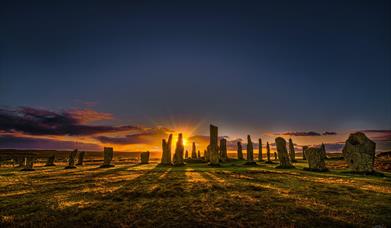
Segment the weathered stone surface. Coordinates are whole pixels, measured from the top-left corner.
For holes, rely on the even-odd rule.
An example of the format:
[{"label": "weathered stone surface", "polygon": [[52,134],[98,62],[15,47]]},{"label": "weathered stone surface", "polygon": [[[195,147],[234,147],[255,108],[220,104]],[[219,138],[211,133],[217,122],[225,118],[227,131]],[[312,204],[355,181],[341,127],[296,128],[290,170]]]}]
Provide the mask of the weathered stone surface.
[{"label": "weathered stone surface", "polygon": [[149,151],[145,152],[141,152],[140,156],[141,164],[147,164],[149,163],[150,153]]},{"label": "weathered stone surface", "polygon": [[227,140],[223,138],[223,139],[220,140],[220,159],[222,162],[226,162],[228,160],[227,149],[227,145],[226,147]]},{"label": "weathered stone surface", "polygon": [[85,153],[86,152],[83,151],[79,152],[78,159],[78,163],[75,165],[82,166],[84,161]]},{"label": "weathered stone surface", "polygon": [[256,162],[254,161],[253,150],[253,143],[252,143],[250,135],[248,135],[247,138],[247,163],[246,161],[245,165],[256,165]]},{"label": "weathered stone surface", "polygon": [[280,165],[276,167],[279,168],[294,168],[294,166],[290,163],[289,159],[289,155],[288,155],[286,143],[285,139],[281,137],[277,137],[275,140],[278,156],[279,161]]},{"label": "weathered stone surface", "polygon": [[244,160],[242,149],[242,145],[240,141],[238,141],[237,144],[237,154],[238,160]]},{"label": "weathered stone surface", "polygon": [[183,157],[184,155],[184,150],[183,137],[181,133],[178,136],[178,141],[177,139],[176,147],[173,159],[173,165],[177,166],[181,166],[185,164],[184,161]]},{"label": "weathered stone surface", "polygon": [[266,151],[267,159],[266,163],[270,164],[274,164],[275,163],[271,161],[270,148],[270,146],[268,142],[267,141],[266,147]]},{"label": "weathered stone surface", "polygon": [[308,162],[309,167],[308,168],[304,168],[305,170],[314,171],[327,171],[328,169],[326,168],[325,161],[324,162],[325,156],[324,149],[323,147],[315,148],[317,147],[312,147],[311,148],[307,148],[304,152]]},{"label": "weathered stone surface", "polygon": [[307,148],[308,150],[308,146],[303,146],[302,149],[303,156],[303,160],[306,160],[305,151]]},{"label": "weathered stone surface", "polygon": [[218,127],[214,126],[215,125],[210,125],[210,135],[209,154],[209,165],[214,166],[219,166],[219,156],[218,137]]},{"label": "weathered stone surface", "polygon": [[185,159],[188,159],[189,158],[188,151],[187,149],[185,152]]},{"label": "weathered stone surface", "polygon": [[99,166],[102,168],[106,168],[113,167],[115,166],[111,164],[112,158],[113,160],[113,148],[111,147],[105,147],[104,150],[104,161],[103,165]]},{"label": "weathered stone surface", "polygon": [[27,156],[25,159],[25,165],[23,169],[20,170],[22,171],[34,171],[33,166],[35,158],[32,156]]},{"label": "weathered stone surface", "polygon": [[75,150],[71,151],[68,158],[68,166],[65,167],[65,169],[72,169],[76,168],[75,163],[75,159],[77,155],[78,151],[76,148]]},{"label": "weathered stone surface", "polygon": [[55,166],[54,161],[55,163],[55,155],[54,154],[52,155],[47,158],[47,162],[46,162],[45,166]]},{"label": "weathered stone surface", "polygon": [[296,162],[295,154],[295,150],[294,145],[292,139],[289,139],[289,151],[290,161],[292,162]]},{"label": "weathered stone surface", "polygon": [[164,138],[162,141],[162,152],[161,165],[171,165],[171,150],[172,138],[172,134],[170,134],[167,142]]},{"label": "weathered stone surface", "polygon": [[326,149],[324,143],[321,144],[322,152],[324,153],[324,157],[327,158],[326,151]]},{"label": "weathered stone surface", "polygon": [[370,173],[374,172],[373,168],[375,155],[376,143],[370,140],[364,133],[360,132],[355,132],[357,133],[350,134],[349,138],[347,139],[344,147],[342,151],[345,160],[353,172]]},{"label": "weathered stone surface", "polygon": [[258,157],[258,161],[265,161],[263,160],[262,149],[262,140],[263,139],[259,138],[259,150]]},{"label": "weathered stone surface", "polygon": [[277,161],[278,159],[278,157],[277,152],[274,152],[274,160]]},{"label": "weathered stone surface", "polygon": [[193,159],[197,159],[197,154],[196,145],[194,141],[192,144],[192,151],[191,158]]}]

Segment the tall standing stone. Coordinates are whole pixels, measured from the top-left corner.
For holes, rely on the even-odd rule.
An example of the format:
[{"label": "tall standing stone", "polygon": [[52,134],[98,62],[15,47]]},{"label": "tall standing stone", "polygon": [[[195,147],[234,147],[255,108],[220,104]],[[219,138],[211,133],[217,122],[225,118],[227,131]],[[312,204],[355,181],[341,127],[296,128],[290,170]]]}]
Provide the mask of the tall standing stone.
[{"label": "tall standing stone", "polygon": [[227,145],[226,147],[227,141],[227,140],[223,138],[223,139],[220,140],[220,158],[222,162],[226,162],[228,160],[227,149]]},{"label": "tall standing stone", "polygon": [[295,150],[294,145],[292,139],[289,139],[289,151],[290,161],[292,162],[296,162],[295,154]]},{"label": "tall standing stone", "polygon": [[192,151],[191,158],[193,159],[197,159],[197,154],[196,145],[194,141],[192,144]]},{"label": "tall standing stone", "polygon": [[285,139],[281,137],[277,137],[275,140],[276,145],[277,149],[278,157],[280,164],[277,168],[294,168],[294,166],[290,163],[289,158],[289,156],[287,150],[286,143]]},{"label": "tall standing stone", "polygon": [[113,167],[115,166],[111,164],[112,158],[113,160],[113,148],[111,147],[105,147],[104,150],[104,161],[103,165],[99,166],[102,168],[106,168]]},{"label": "tall standing stone", "polygon": [[198,159],[201,159],[201,154],[199,149],[198,152]]},{"label": "tall standing stone", "polygon": [[215,125],[210,125],[210,135],[209,154],[209,165],[212,166],[220,166],[219,160],[219,156],[218,137],[218,127],[214,126]]},{"label": "tall standing stone", "polygon": [[254,161],[253,150],[253,143],[252,143],[250,135],[248,135],[247,138],[247,163],[246,161],[245,165],[256,165],[256,162]]},{"label": "tall standing stone", "polygon": [[149,163],[150,153],[149,151],[145,152],[141,152],[140,154],[141,162],[140,164],[147,164]]},{"label": "tall standing stone", "polygon": [[308,146],[303,146],[302,149],[303,153],[302,151],[303,155],[303,160],[306,160],[305,151],[307,148],[308,150]]},{"label": "tall standing stone", "polygon": [[47,162],[46,162],[45,166],[55,166],[54,161],[55,163],[55,155],[54,154],[52,155],[47,158]]},{"label": "tall standing stone", "polygon": [[170,134],[167,142],[164,138],[162,141],[162,152],[161,165],[171,165],[171,150],[172,138],[172,134]]},{"label": "tall standing stone", "polygon": [[271,158],[270,151],[270,146],[268,142],[267,141],[266,147],[266,151],[267,159],[266,163],[269,164],[273,164],[273,161],[272,163],[270,156]]},{"label": "tall standing stone", "polygon": [[263,161],[262,150],[262,140],[263,139],[259,138],[259,150],[258,157],[258,161]]},{"label": "tall standing stone", "polygon": [[326,167],[324,159],[325,159],[324,147],[316,148],[317,147],[313,147],[305,149],[305,152],[304,152],[308,162],[309,167],[308,168],[304,168],[304,170],[313,171],[323,172],[328,170]]},{"label": "tall standing stone", "polygon": [[375,155],[376,143],[370,140],[364,133],[360,132],[355,132],[357,133],[350,134],[349,138],[346,140],[345,145],[342,151],[345,160],[350,168],[353,172],[366,173],[370,173],[374,172],[373,168]]},{"label": "tall standing stone", "polygon": [[185,159],[188,159],[189,158],[188,151],[187,149],[185,152]]},{"label": "tall standing stone", "polygon": [[77,155],[78,151],[76,148],[75,150],[71,151],[68,158],[68,166],[65,167],[65,169],[72,169],[76,168],[75,163],[75,159]]},{"label": "tall standing stone", "polygon": [[178,141],[177,139],[176,147],[173,159],[173,165],[177,166],[181,166],[184,165],[184,158],[183,160],[184,152],[184,147],[182,134],[180,133],[178,136]]},{"label": "tall standing stone", "polygon": [[84,162],[85,153],[86,152],[83,151],[79,152],[78,159],[78,163],[75,165],[82,166]]},{"label": "tall standing stone", "polygon": [[240,141],[238,141],[237,144],[237,154],[238,160],[244,160],[242,149],[242,145]]}]

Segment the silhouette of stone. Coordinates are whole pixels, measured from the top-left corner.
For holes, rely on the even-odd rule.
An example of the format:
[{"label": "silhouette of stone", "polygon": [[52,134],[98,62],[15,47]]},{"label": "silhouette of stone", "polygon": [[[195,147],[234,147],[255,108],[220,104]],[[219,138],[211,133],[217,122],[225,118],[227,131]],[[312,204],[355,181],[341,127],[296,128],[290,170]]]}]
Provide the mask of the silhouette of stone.
[{"label": "silhouette of stone", "polygon": [[196,153],[197,149],[196,151],[196,145],[194,141],[192,144],[192,151],[191,158],[193,159],[197,159],[197,151]]},{"label": "silhouette of stone", "polygon": [[238,141],[237,144],[237,154],[238,160],[244,160],[242,149],[242,145],[240,141]]},{"label": "silhouette of stone", "polygon": [[374,172],[373,168],[375,155],[376,143],[370,140],[364,133],[360,132],[355,132],[357,133],[350,134],[349,138],[346,140],[345,145],[342,151],[345,160],[350,168],[353,172],[364,173],[372,173]]},{"label": "silhouette of stone", "polygon": [[254,161],[253,152],[253,143],[252,143],[250,135],[248,135],[247,138],[247,163],[246,161],[245,165],[256,165],[256,162]]},{"label": "silhouette of stone", "polygon": [[319,148],[313,147],[309,148],[306,148],[304,152],[309,166],[308,168],[304,168],[304,170],[312,171],[316,171],[321,172],[329,170],[326,168],[325,161],[324,162],[325,157],[324,148],[322,147]]},{"label": "silhouette of stone", "polygon": [[198,150],[198,154],[197,158],[200,159],[201,159],[201,155],[200,150]]},{"label": "silhouette of stone", "polygon": [[141,160],[141,163],[139,164],[147,164],[149,163],[150,153],[149,151],[145,152],[141,152],[140,156]]},{"label": "silhouette of stone", "polygon": [[209,154],[209,165],[212,166],[220,166],[219,160],[219,156],[218,137],[218,127],[214,126],[215,125],[210,125],[210,135]]},{"label": "silhouette of stone", "polygon": [[267,142],[266,146],[266,150],[267,160],[265,163],[269,164],[273,164],[275,163],[271,161],[270,154],[270,146],[268,142]]},{"label": "silhouette of stone", "polygon": [[278,156],[278,157],[280,164],[277,168],[294,168],[294,166],[290,163],[289,158],[289,156],[287,150],[286,143],[285,139],[281,137],[277,137],[275,140]]},{"label": "silhouette of stone", "polygon": [[55,166],[54,161],[55,163],[55,155],[54,154],[50,156],[49,156],[45,165],[46,166]]},{"label": "silhouette of stone", "polygon": [[79,152],[78,159],[78,163],[75,165],[82,166],[84,161],[85,153],[86,152],[83,151]]},{"label": "silhouette of stone", "polygon": [[185,153],[185,159],[188,159],[189,158],[188,154],[188,150],[186,150]]},{"label": "silhouette of stone", "polygon": [[210,158],[210,155],[209,157],[210,153],[210,151],[209,153],[210,149],[209,144],[206,150],[204,150],[204,160],[207,162],[209,162]]},{"label": "silhouette of stone", "polygon": [[105,147],[104,150],[104,161],[103,165],[100,166],[100,168],[106,168],[113,167],[115,166],[111,164],[112,158],[113,160],[113,148],[111,147]]},{"label": "silhouette of stone", "polygon": [[227,140],[223,138],[223,139],[220,140],[220,159],[222,162],[226,162],[228,160],[227,149],[227,145],[226,147]]},{"label": "silhouette of stone", "polygon": [[324,153],[324,157],[327,158],[326,151],[326,149],[324,143],[321,144],[322,152]]},{"label": "silhouette of stone", "polygon": [[75,159],[78,152],[78,150],[76,149],[72,151],[71,151],[68,158],[68,166],[65,167],[65,169],[72,169],[76,168],[75,163]]},{"label": "silhouette of stone", "polygon": [[303,152],[302,151],[303,155],[303,160],[306,160],[305,151],[307,148],[308,150],[308,146],[304,146],[302,147],[303,149],[302,148]]},{"label": "silhouette of stone", "polygon": [[23,169],[20,170],[22,171],[34,171],[33,166],[35,158],[32,156],[27,156],[25,159],[25,165]]},{"label": "silhouette of stone", "polygon": [[289,139],[289,151],[290,161],[292,162],[296,162],[295,154],[295,150],[294,145],[292,139]]},{"label": "silhouette of stone", "polygon": [[178,136],[178,141],[177,139],[176,147],[173,159],[173,165],[177,166],[181,166],[185,164],[184,161],[183,157],[184,155],[184,151],[183,138],[181,132]]},{"label": "silhouette of stone", "polygon": [[162,140],[162,152],[161,165],[171,165],[171,150],[172,138],[172,134],[170,134],[167,143],[165,139]]},{"label": "silhouette of stone", "polygon": [[277,161],[278,159],[278,157],[277,152],[274,152],[274,160]]},{"label": "silhouette of stone", "polygon": [[258,157],[258,161],[265,161],[263,160],[262,151],[262,140],[263,139],[259,138],[259,150]]}]

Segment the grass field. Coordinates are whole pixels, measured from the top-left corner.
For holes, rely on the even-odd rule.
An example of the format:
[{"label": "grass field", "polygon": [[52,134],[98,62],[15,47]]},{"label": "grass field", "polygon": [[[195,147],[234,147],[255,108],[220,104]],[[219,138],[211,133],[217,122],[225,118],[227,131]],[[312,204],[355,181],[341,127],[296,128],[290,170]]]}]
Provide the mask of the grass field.
[{"label": "grass field", "polygon": [[341,161],[327,161],[331,171],[326,173],[314,173],[301,170],[306,164],[304,160],[295,164],[297,168],[290,170],[275,169],[275,165],[268,165],[261,163],[255,167],[246,167],[239,161],[235,161],[218,168],[211,168],[204,164],[188,164],[182,167],[161,167],[154,163],[146,165],[132,164],[120,164],[108,169],[101,169],[94,165],[87,165],[71,170],[64,170],[65,163],[52,167],[36,166],[33,172],[21,172],[18,168],[0,167],[0,226],[41,226],[45,227],[114,226],[160,227],[177,226],[195,227],[202,226],[227,226],[231,227],[260,226],[276,227],[285,226],[311,227],[320,226],[371,226],[376,225],[391,226],[391,175],[386,173],[384,177],[354,175],[341,168]]}]

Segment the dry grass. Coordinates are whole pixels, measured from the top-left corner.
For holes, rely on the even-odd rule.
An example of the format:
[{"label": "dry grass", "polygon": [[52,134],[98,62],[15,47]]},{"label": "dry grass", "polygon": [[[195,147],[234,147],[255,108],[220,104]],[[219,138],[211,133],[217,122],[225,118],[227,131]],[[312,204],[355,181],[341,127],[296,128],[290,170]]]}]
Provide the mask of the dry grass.
[{"label": "dry grass", "polygon": [[[227,226],[231,227],[262,226],[282,227],[291,226],[356,226],[391,225],[391,176],[387,174],[383,177],[353,175],[343,170],[338,169],[327,173],[315,173],[302,171],[303,163],[296,163],[297,169],[289,170],[274,169],[274,165],[261,164],[256,167],[245,167],[239,162],[234,162],[219,168],[210,168],[203,164],[189,164],[183,167],[161,167],[154,164],[145,165],[131,164],[123,164],[107,169],[100,169],[95,165],[88,165],[72,170],[64,170],[63,166],[49,167],[38,167],[32,172],[22,172],[15,168],[0,168],[0,226],[18,226],[67,227],[92,226],[121,227],[125,226],[148,227],[184,226],[188,227],[209,226]],[[337,161],[328,161],[331,167]]]}]

